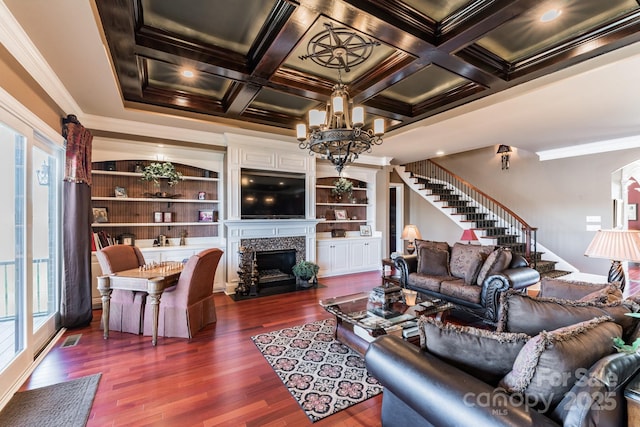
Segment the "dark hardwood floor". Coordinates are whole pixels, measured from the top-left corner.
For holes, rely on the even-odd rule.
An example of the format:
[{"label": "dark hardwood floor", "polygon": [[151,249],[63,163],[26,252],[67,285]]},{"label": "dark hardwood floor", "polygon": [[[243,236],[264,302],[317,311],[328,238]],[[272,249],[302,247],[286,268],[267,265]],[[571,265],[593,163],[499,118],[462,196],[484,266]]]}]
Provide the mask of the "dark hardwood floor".
[{"label": "dark hardwood floor", "polygon": [[[318,304],[319,299],[367,290],[380,284],[380,272],[373,272],[321,279],[322,288],[236,302],[224,294],[216,294],[217,323],[206,327],[192,340],[173,338],[159,338],[157,347],[151,347],[150,338],[112,331],[109,340],[104,340],[99,325],[101,311],[95,311],[91,326],[67,331],[20,390],[43,386],[96,373],[103,373],[88,423],[88,427],[103,426],[248,426],[378,426],[382,394],[330,416],[316,423],[311,423],[250,339],[252,335],[331,317]],[[83,334],[77,346],[60,348],[65,336]]]}]

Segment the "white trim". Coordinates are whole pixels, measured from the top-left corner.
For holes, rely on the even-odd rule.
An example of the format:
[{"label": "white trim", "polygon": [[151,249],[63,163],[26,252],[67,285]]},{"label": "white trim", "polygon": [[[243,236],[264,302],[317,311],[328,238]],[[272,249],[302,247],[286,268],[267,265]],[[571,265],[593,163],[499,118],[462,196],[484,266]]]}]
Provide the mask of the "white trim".
[{"label": "white trim", "polygon": [[623,138],[608,140],[585,144],[555,149],[539,151],[535,153],[539,156],[540,161],[544,161],[565,158],[609,152],[640,147],[640,136],[632,136]]},{"label": "white trim", "polygon": [[41,363],[58,341],[64,334],[68,330],[65,328],[61,328],[55,336],[51,340],[45,348],[30,365],[28,369],[20,376],[8,390],[6,390],[0,401],[0,409],[1,411],[13,396],[26,381],[36,368]]},{"label": "white trim", "polygon": [[15,58],[47,93],[65,112],[72,112],[81,119],[80,113],[82,112],[79,106],[57,76],[12,14],[2,0],[0,0],[0,41]]},{"label": "white trim", "polygon": [[32,129],[36,133],[56,144],[56,146],[61,147],[64,145],[64,139],[60,133],[52,128],[45,122],[28,109],[9,93],[0,86],[0,107]]},{"label": "white trim", "polygon": [[84,126],[91,129],[141,136],[175,140],[209,145],[226,146],[226,140],[224,135],[220,133],[208,132],[178,127],[159,125],[87,114],[82,120]]}]

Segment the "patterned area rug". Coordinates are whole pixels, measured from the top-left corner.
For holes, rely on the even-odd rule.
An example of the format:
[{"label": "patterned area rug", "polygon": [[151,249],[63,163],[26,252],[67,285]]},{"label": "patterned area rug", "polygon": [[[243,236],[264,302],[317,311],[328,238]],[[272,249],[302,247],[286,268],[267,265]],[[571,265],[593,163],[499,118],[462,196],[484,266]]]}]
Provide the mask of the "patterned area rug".
[{"label": "patterned area rug", "polygon": [[86,425],[97,389],[101,374],[94,375],[52,385],[16,393],[14,395],[0,413],[0,426],[7,427],[37,427],[41,426],[54,427],[82,427]]},{"label": "patterned area rug", "polygon": [[253,341],[312,422],[314,422],[378,394],[382,391],[382,386],[366,372],[364,360],[355,352],[334,339],[335,320],[329,319],[263,334],[251,337]]}]

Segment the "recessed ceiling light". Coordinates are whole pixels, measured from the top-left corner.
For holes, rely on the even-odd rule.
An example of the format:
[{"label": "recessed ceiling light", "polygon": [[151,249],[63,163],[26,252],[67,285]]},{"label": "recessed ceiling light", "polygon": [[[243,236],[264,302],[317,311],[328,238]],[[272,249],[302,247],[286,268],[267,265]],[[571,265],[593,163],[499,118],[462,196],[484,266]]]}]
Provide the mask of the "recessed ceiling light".
[{"label": "recessed ceiling light", "polygon": [[561,15],[562,11],[559,9],[550,9],[541,16],[540,21],[543,22],[548,22],[552,21],[556,19]]},{"label": "recessed ceiling light", "polygon": [[194,72],[190,70],[183,70],[181,74],[185,77],[188,78],[193,78],[194,76]]},{"label": "recessed ceiling light", "polygon": [[436,154],[437,156],[441,156],[445,154],[445,152],[441,150],[439,151],[437,151]]}]

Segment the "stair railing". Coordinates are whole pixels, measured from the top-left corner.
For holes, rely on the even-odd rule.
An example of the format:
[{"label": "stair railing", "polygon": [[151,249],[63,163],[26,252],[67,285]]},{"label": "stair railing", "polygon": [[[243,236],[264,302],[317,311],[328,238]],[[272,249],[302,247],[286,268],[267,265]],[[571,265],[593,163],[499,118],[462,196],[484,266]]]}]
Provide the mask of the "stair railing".
[{"label": "stair railing", "polygon": [[499,227],[504,227],[508,236],[514,237],[517,244],[523,248],[522,254],[535,269],[538,260],[536,244],[536,238],[537,228],[532,227],[516,214],[504,205],[458,176],[430,160],[422,160],[405,165],[405,170],[417,178],[421,178],[433,184],[442,184],[456,194],[460,195],[469,202],[469,206],[477,207],[479,213],[486,213],[489,219],[496,220]]}]

